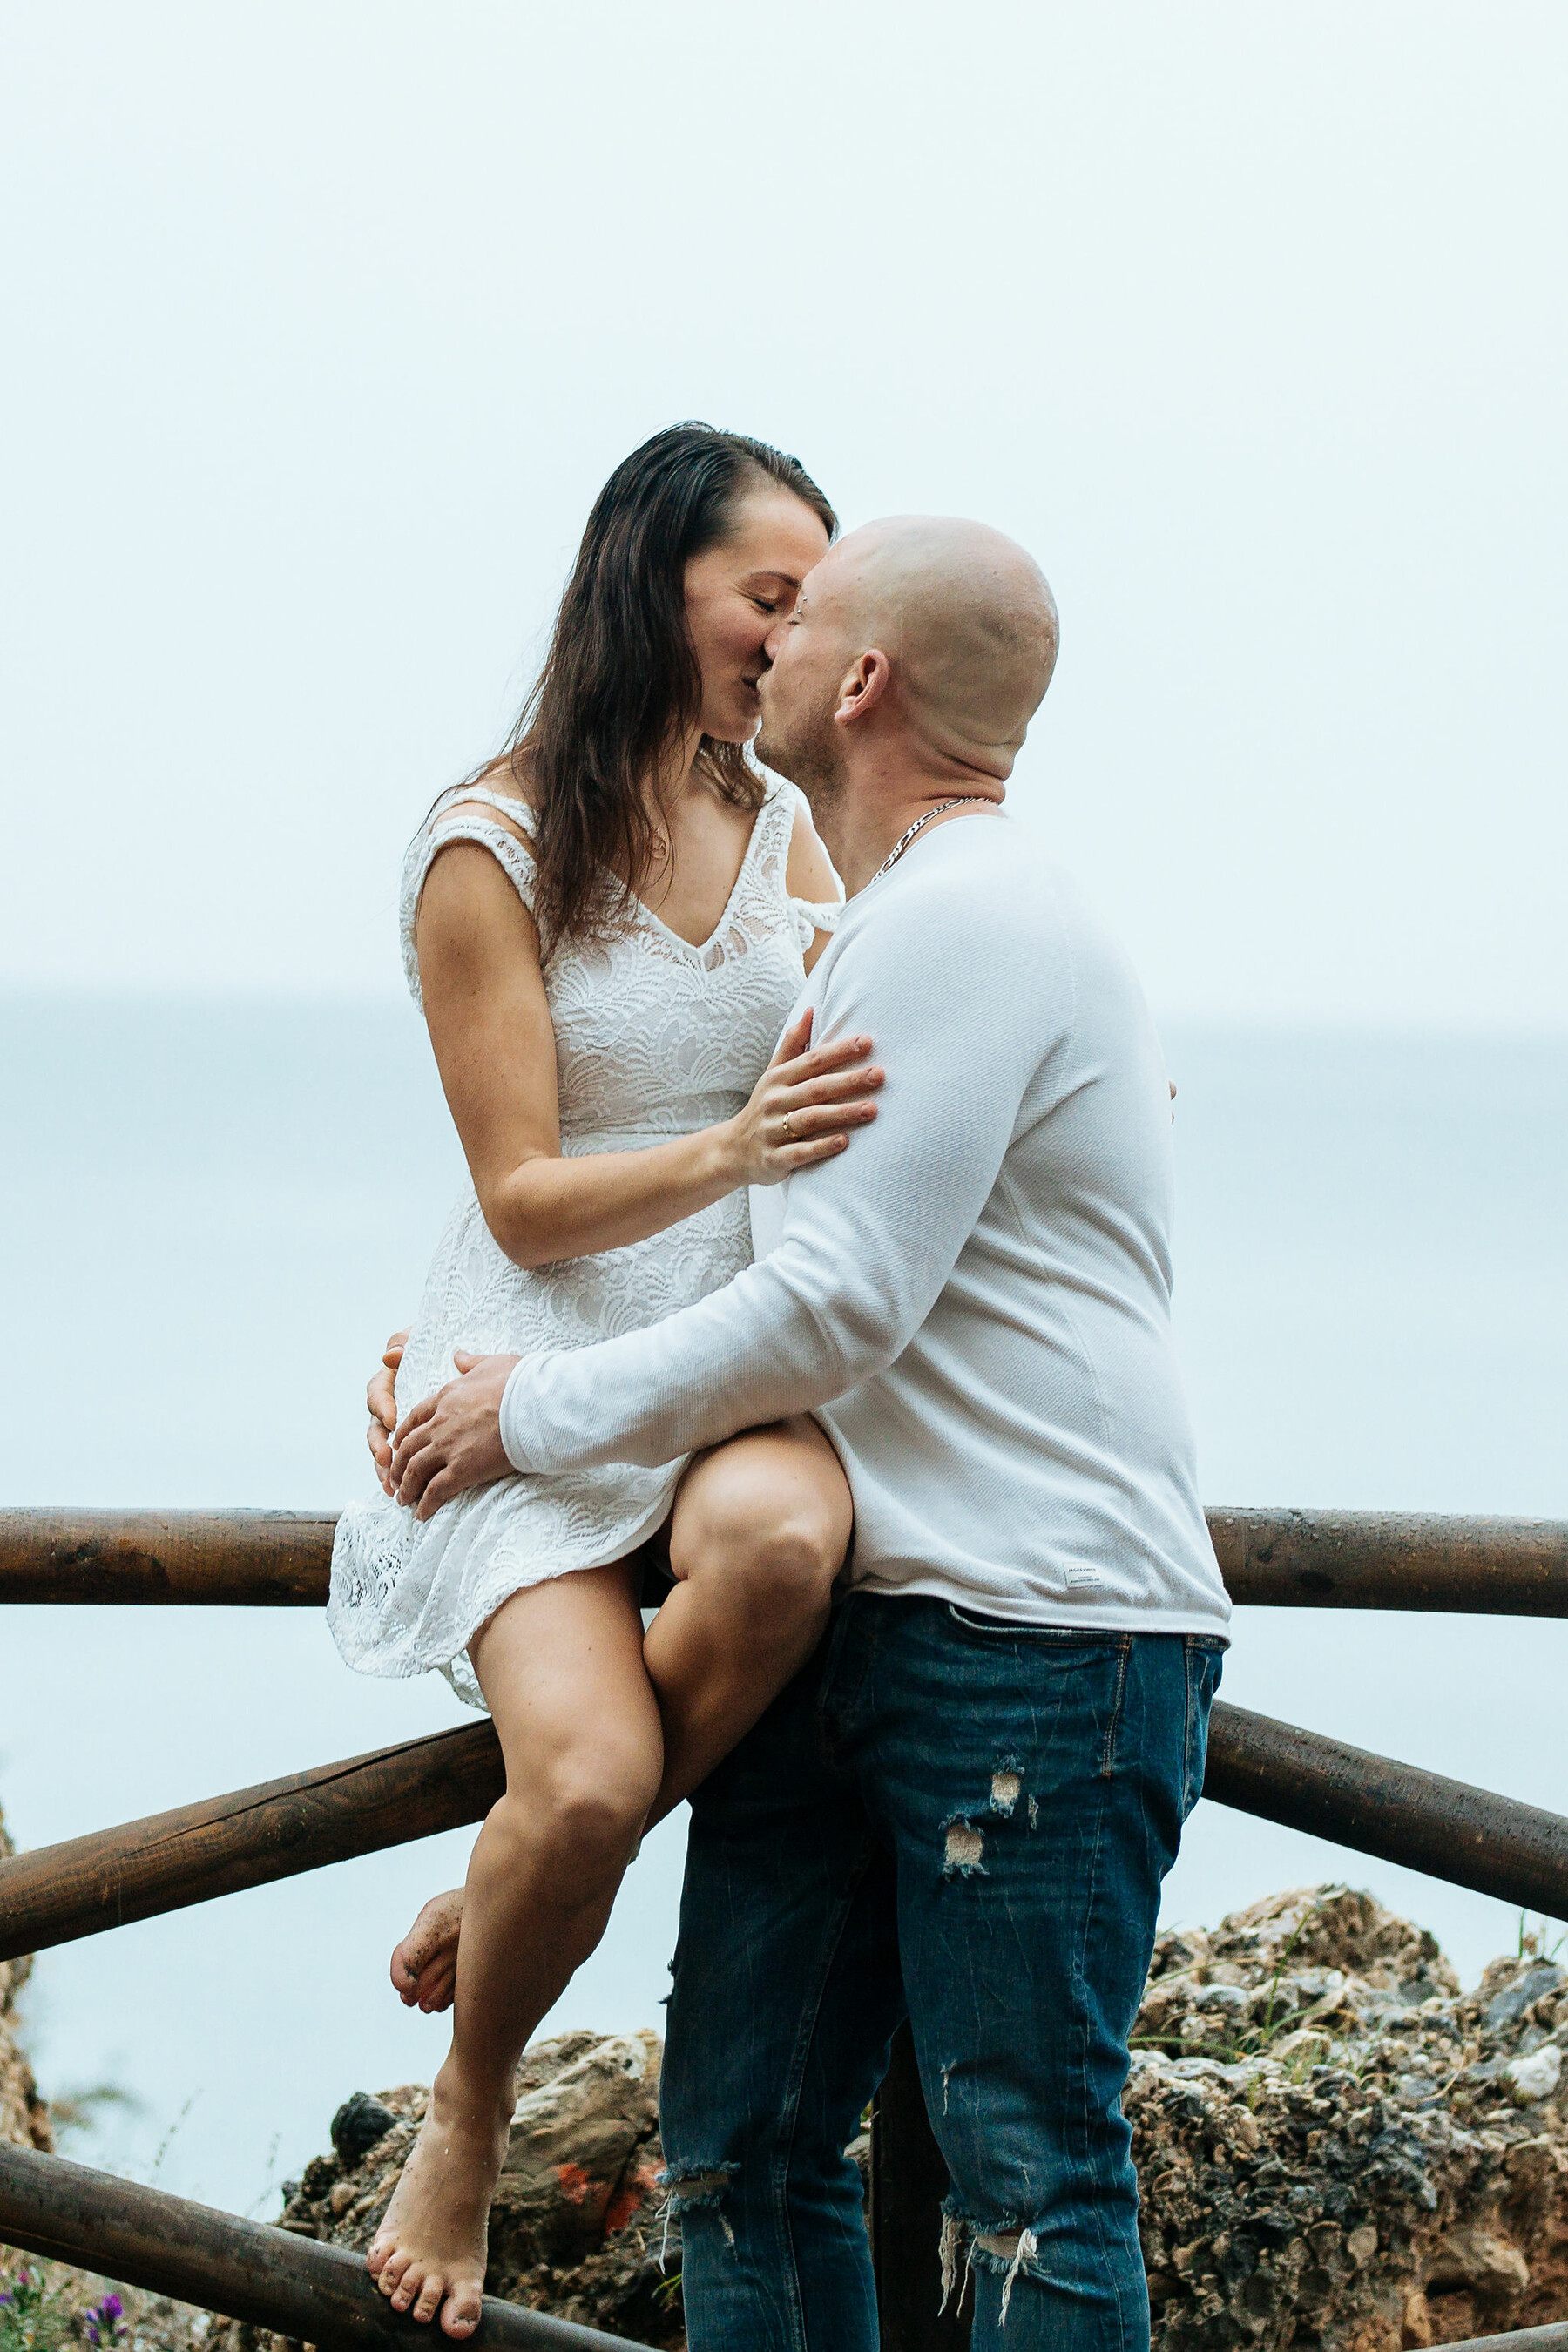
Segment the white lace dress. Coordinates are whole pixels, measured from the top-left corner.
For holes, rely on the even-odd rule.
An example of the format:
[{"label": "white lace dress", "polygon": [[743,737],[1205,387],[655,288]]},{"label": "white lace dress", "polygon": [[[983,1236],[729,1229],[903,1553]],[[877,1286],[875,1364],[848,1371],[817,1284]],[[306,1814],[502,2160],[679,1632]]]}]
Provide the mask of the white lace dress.
[{"label": "white lace dress", "polygon": [[[715,1124],[741,1109],[771,1056],[804,977],[803,950],[839,909],[789,899],[784,877],[798,802],[794,787],[775,783],[763,802],[732,895],[710,940],[692,947],[637,901],[625,931],[608,941],[563,941],[545,972],[557,1054],[562,1150],[566,1156],[637,1149]],[[511,1476],[461,1495],[424,1523],[382,1495],[350,1505],[336,1528],[328,1622],[343,1660],[361,1672],[395,1677],[438,1668],[470,1704],[484,1705],[466,1654],[471,1637],[514,1591],[627,1555],[664,1522],[685,1461],[652,1468],[614,1464],[567,1476]],[[726,1283],[752,1259],[748,1199],[743,1189],[639,1244],[527,1270],[511,1264],[490,1236],[471,1186],[455,1206],[437,1251],[395,1384],[400,1414],[454,1376],[453,1349],[517,1354],[579,1347],[657,1321]],[[531,911],[535,866],[530,852],[505,826],[467,816],[435,833],[440,815],[458,802],[487,803],[531,831],[527,804],[469,786],[444,794],[412,845],[403,872],[400,911],[405,972],[420,1002],[413,927],[423,885],[437,849],[452,839],[479,841],[496,856]]]}]

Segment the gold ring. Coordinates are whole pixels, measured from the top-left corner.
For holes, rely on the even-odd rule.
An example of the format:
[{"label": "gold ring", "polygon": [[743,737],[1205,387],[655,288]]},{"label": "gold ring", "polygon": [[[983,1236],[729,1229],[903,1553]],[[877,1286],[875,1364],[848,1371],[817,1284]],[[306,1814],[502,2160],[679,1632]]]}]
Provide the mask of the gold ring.
[{"label": "gold ring", "polygon": [[782,1131],[783,1139],[787,1142],[793,1140],[793,1132],[790,1114],[786,1113],[784,1117]]}]

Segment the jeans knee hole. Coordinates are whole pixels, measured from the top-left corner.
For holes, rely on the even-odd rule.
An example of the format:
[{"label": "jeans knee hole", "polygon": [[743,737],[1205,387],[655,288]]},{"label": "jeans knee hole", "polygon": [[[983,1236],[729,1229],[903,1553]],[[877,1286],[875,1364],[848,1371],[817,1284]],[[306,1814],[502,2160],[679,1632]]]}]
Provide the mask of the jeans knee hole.
[{"label": "jeans knee hole", "polygon": [[986,1875],[984,1860],[985,1834],[968,1818],[957,1817],[944,1823],[943,1877]]}]

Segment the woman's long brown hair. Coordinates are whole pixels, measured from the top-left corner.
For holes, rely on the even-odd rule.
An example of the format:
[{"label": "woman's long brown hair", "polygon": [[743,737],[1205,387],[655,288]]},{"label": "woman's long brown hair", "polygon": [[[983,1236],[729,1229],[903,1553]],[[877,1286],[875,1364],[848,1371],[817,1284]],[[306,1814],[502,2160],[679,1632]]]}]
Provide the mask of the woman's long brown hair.
[{"label": "woman's long brown hair", "polygon": [[[793,492],[836,534],[835,510],[796,459],[760,441],[691,421],[655,434],[616,469],[595,503],[557,616],[545,661],[501,757],[484,772],[506,768],[536,808],[536,916],[546,956],[563,936],[612,930],[649,874],[656,844],[645,789],[651,775],[693,725],[700,709],[701,679],[686,618],[684,576],[688,561],[725,536],[740,498],[763,480]],[[744,747],[701,737],[699,755],[716,787],[737,806],[756,809],[765,786]]]}]

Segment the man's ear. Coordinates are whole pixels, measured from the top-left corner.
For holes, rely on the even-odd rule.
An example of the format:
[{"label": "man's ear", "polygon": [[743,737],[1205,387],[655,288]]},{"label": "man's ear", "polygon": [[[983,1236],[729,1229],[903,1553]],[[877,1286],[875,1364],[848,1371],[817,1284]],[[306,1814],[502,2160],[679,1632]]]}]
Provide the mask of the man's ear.
[{"label": "man's ear", "polygon": [[889,691],[891,680],[890,665],[885,654],[873,648],[860,655],[841,683],[837,703],[834,714],[835,723],[847,726],[877,708]]}]

